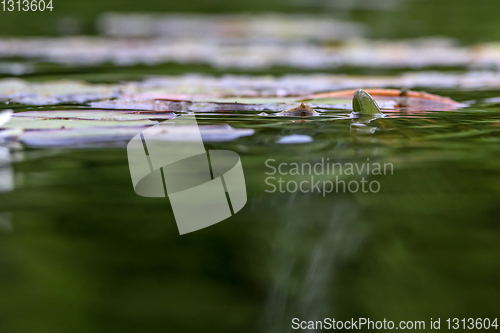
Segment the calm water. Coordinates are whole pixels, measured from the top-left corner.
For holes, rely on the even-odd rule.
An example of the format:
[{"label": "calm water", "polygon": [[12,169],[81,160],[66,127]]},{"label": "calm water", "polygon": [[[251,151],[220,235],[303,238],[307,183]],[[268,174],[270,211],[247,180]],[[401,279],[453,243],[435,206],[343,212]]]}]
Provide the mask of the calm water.
[{"label": "calm water", "polygon": [[[143,198],[133,191],[125,148],[64,149],[0,148],[0,333],[112,333],[245,332],[280,333],[291,332],[292,319],[310,320],[363,318],[398,321],[424,320],[428,331],[430,319],[441,318],[441,330],[446,330],[446,318],[499,318],[500,310],[500,104],[479,103],[484,98],[500,96],[498,91],[433,90],[429,87],[420,88],[461,101],[478,100],[476,104],[460,110],[419,113],[389,113],[360,127],[342,110],[332,110],[312,118],[262,117],[253,112],[197,115],[199,124],[229,124],[236,128],[253,128],[256,134],[229,142],[205,143],[207,149],[229,149],[240,155],[247,185],[248,203],[238,214],[211,227],[179,237],[169,199]],[[499,40],[498,0],[380,1],[267,0],[222,2],[192,1],[171,2],[159,1],[54,1],[54,13],[6,12],[0,21],[1,36],[24,36],[98,33],[96,20],[103,12],[187,12],[202,13],[267,12],[316,13],[365,25],[367,38],[409,38],[427,36],[450,36],[465,44]],[[143,79],[144,75],[180,75],[190,72],[215,74],[246,73],[240,69],[213,68],[204,64],[167,64],[114,67],[110,63],[91,67],[72,67],[30,59],[2,59],[2,78],[12,77],[10,62],[22,63],[23,79],[42,81],[69,79],[108,83]],[[340,181],[361,183],[362,178],[380,184],[378,192],[302,193],[269,193],[271,177],[281,177],[285,186],[310,180],[311,175],[268,175],[271,170],[266,164],[319,163],[326,160],[343,165],[390,164],[393,172],[380,175],[341,175]],[[403,68],[324,68],[324,73],[386,75],[399,74]],[[314,69],[274,67],[248,73],[271,75],[314,73]],[[311,137],[313,141],[294,144],[275,143],[284,136],[297,134]],[[336,175],[314,175],[316,181],[337,183]],[[34,110],[23,105],[15,105],[16,111]],[[74,109],[74,104],[56,107]],[[447,68],[463,72],[466,68]]]},{"label": "calm water", "polygon": [[[13,190],[0,193],[0,298],[0,332],[291,332],[291,319],[320,320],[326,317],[341,319],[364,317],[376,320],[425,320],[427,325],[430,319],[499,317],[500,299],[500,226],[500,106],[481,104],[451,112],[436,111],[417,114],[395,113],[369,123],[375,133],[355,131],[350,120],[331,116],[348,115],[344,110],[332,110],[314,118],[259,117],[252,113],[197,116],[200,124],[226,123],[238,128],[255,128],[256,134],[229,142],[205,144],[207,149],[231,149],[241,156],[248,192],[248,204],[232,218],[200,231],[179,237],[169,199],[142,198],[133,192],[125,149],[41,149],[11,150],[12,165],[2,168],[1,184],[15,183]],[[327,159],[337,163],[393,163],[393,174],[363,176],[380,184],[378,193],[278,193],[270,193],[266,180],[271,169],[264,163],[271,158],[275,163],[317,163]],[[312,136],[313,142],[296,144],[276,144],[280,137],[293,134]],[[485,92],[445,92],[460,101],[484,97]],[[283,182],[308,180],[310,176],[284,175]],[[360,175],[343,175],[342,181],[360,181]],[[316,180],[336,182],[333,175],[318,175]]]}]

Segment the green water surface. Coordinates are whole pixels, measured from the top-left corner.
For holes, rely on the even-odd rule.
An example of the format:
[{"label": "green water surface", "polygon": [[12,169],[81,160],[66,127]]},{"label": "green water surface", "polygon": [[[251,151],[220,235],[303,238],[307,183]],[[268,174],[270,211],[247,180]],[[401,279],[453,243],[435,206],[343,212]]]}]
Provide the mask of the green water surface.
[{"label": "green water surface", "polygon": [[[143,198],[135,194],[132,187],[125,149],[29,149],[12,152],[15,190],[0,194],[0,210],[11,222],[0,231],[0,332],[289,332],[293,317],[308,320],[364,318],[375,320],[424,320],[428,326],[431,318],[497,318],[500,310],[500,228],[498,222],[500,214],[500,109],[495,105],[479,104],[456,111],[433,111],[417,114],[391,113],[388,117],[374,120],[368,125],[378,129],[372,134],[357,133],[350,128],[353,120],[333,118],[347,111],[332,110],[311,118],[260,117],[251,112],[240,114],[198,115],[199,124],[227,123],[236,128],[255,128],[256,134],[229,142],[205,144],[207,149],[226,149],[236,151],[241,157],[247,186],[248,202],[240,212],[220,224],[180,237],[168,199]],[[388,163],[394,166],[393,174],[366,176],[381,183],[378,193],[268,193],[266,160],[273,159],[275,163],[317,163],[326,158],[341,163]],[[276,144],[278,138],[291,134],[310,135],[314,141],[300,144]],[[482,96],[486,93],[453,91],[452,96],[459,100]],[[309,177],[284,175],[284,181],[301,181]],[[343,181],[359,180],[359,176],[343,175]],[[336,180],[333,176],[320,176],[318,180]]]}]

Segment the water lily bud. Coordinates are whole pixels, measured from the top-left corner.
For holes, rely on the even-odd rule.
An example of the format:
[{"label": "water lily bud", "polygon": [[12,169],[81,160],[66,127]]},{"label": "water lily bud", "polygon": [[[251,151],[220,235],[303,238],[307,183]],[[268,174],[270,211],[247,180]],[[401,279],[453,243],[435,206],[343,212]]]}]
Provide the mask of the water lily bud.
[{"label": "water lily bud", "polygon": [[353,112],[357,113],[361,115],[384,115],[374,99],[365,90],[359,89],[355,91],[353,98]]}]

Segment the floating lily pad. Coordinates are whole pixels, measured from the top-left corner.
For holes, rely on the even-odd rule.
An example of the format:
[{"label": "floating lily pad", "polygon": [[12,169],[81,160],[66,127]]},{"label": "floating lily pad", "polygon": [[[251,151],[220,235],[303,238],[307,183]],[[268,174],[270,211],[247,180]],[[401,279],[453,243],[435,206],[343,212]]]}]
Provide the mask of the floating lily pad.
[{"label": "floating lily pad", "polygon": [[[80,147],[98,146],[102,147],[111,146],[126,146],[127,142],[146,128],[144,127],[131,126],[133,127],[112,127],[61,129],[34,131],[28,131],[21,135],[19,139],[24,144],[34,147]],[[168,131],[168,135],[158,135],[154,140],[185,140],[189,141],[190,133],[198,133],[198,128],[201,133],[204,142],[216,142],[231,141],[240,137],[252,135],[255,131],[252,129],[237,129],[227,125],[202,125],[198,127],[193,126],[180,126],[172,127],[172,131]]]},{"label": "floating lily pad", "polygon": [[60,119],[31,118],[23,117],[15,117],[0,127],[8,129],[11,128],[36,129],[62,129],[92,127],[111,127],[134,126],[142,126],[153,125],[157,123],[157,121],[145,120],[132,120],[128,121],[110,120],[86,120],[76,119],[72,120]]},{"label": "floating lily pad", "polygon": [[9,79],[0,80],[0,98],[7,98],[18,103],[34,105],[45,105],[72,102],[81,103],[99,99],[116,97],[118,89],[116,86],[100,84],[90,84],[85,82],[69,80],[61,80],[49,82],[34,83],[19,79]]},{"label": "floating lily pad", "polygon": [[[218,68],[237,68],[247,70],[267,69],[277,66],[284,66],[307,70],[316,69],[337,68],[341,66],[388,68],[463,67],[490,69],[498,65],[498,44],[493,42],[467,46],[459,46],[449,39],[443,39],[437,42],[435,38],[427,39],[387,41],[354,39],[347,40],[332,51],[332,46],[327,43],[318,43],[317,40],[336,40],[335,35],[352,33],[359,30],[359,26],[345,23],[329,29],[324,27],[336,25],[331,18],[320,24],[326,18],[306,19],[302,17],[288,18],[286,24],[275,30],[281,32],[270,39],[277,38],[275,43],[265,43],[257,37],[262,29],[267,37],[263,40],[268,40],[272,27],[284,19],[280,18],[266,19],[262,25],[252,19],[252,28],[236,27],[232,25],[240,24],[241,18],[235,19],[231,24],[231,28],[208,28],[206,18],[202,22],[203,38],[193,39],[192,34],[195,24],[189,19],[188,38],[176,24],[176,29],[158,29],[161,25],[154,25],[155,19],[132,23],[127,19],[123,19],[125,29],[117,29],[122,33],[129,30],[136,36],[139,30],[143,32],[144,25],[153,27],[145,30],[176,32],[176,38],[148,38],[133,43],[127,38],[113,39],[101,37],[29,38],[8,38],[0,39],[0,54],[2,58],[8,57],[35,58],[50,62],[73,66],[89,65],[98,66],[107,63],[122,66],[143,64],[152,65],[172,62],[186,64],[206,64]],[[308,41],[301,38],[289,40],[290,32],[300,30],[302,36],[308,32],[317,36]],[[213,33],[231,31],[230,39],[213,38]],[[238,43],[224,41],[234,41],[235,36],[245,31],[247,35],[238,39]],[[212,17],[211,20],[220,20],[220,16]],[[302,26],[309,29],[297,29]]]},{"label": "floating lily pad", "polygon": [[297,103],[299,98],[295,97],[282,97],[262,98],[258,97],[254,98],[248,97],[229,97],[225,98],[200,98],[192,101],[199,102],[225,103],[251,104],[265,104],[286,103]]},{"label": "floating lily pad", "polygon": [[66,129],[35,131],[30,131],[26,132],[20,136],[19,140],[26,145],[36,147],[65,147],[69,146],[73,147],[84,146],[89,146],[97,144],[106,144],[123,142],[127,142],[136,135],[146,128],[142,127],[137,127],[106,128],[88,128]]},{"label": "floating lily pad", "polygon": [[170,101],[150,100],[146,100],[138,99],[140,100],[130,99],[116,99],[112,100],[105,100],[88,103],[93,108],[115,109],[126,110],[138,110],[161,111],[169,111]]},{"label": "floating lily pad", "polygon": [[35,111],[19,112],[14,114],[13,117],[41,118],[48,119],[75,119],[88,120],[111,121],[132,121],[137,120],[160,119],[171,119],[175,118],[175,114],[173,112],[151,113],[140,112],[120,111],[98,110],[65,110],[63,111]]}]

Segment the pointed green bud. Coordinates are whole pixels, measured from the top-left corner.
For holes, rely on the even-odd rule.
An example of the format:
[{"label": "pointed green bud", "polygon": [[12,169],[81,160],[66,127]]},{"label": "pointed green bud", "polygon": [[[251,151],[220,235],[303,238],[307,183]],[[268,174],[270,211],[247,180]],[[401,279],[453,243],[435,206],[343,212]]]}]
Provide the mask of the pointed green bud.
[{"label": "pointed green bud", "polygon": [[376,102],[372,97],[372,96],[362,89],[358,89],[354,94],[353,99],[353,112],[357,113],[361,115],[374,115],[374,116],[378,115],[382,116],[383,114],[380,109]]}]

